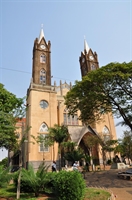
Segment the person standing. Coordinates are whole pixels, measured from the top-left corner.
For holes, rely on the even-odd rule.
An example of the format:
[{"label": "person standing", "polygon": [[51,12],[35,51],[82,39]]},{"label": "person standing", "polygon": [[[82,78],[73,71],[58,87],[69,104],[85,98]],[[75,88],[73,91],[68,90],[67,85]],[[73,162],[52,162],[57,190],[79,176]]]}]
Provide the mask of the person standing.
[{"label": "person standing", "polygon": [[57,162],[53,161],[52,166],[52,172],[56,172],[56,163]]}]

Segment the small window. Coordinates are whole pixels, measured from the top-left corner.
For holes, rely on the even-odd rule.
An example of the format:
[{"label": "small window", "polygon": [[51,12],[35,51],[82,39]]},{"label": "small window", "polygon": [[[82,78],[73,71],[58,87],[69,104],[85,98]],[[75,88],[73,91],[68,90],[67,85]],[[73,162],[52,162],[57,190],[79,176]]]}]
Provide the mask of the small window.
[{"label": "small window", "polygon": [[40,57],[40,63],[46,63],[46,56],[43,54],[41,54]]},{"label": "small window", "polygon": [[74,116],[74,119],[75,125],[78,125],[78,117],[76,113]]},{"label": "small window", "polygon": [[64,118],[64,124],[67,124],[67,118],[66,113],[63,114]]},{"label": "small window", "polygon": [[46,77],[44,76],[40,76],[40,82],[44,84],[46,83]]},{"label": "small window", "polygon": [[105,126],[104,126],[102,131],[104,139],[105,142],[111,139],[109,129]]},{"label": "small window", "polygon": [[43,69],[41,69],[40,72],[40,83],[45,84],[46,84],[46,71]]},{"label": "small window", "polygon": [[68,121],[69,126],[71,123],[71,116],[69,115],[67,115]]}]

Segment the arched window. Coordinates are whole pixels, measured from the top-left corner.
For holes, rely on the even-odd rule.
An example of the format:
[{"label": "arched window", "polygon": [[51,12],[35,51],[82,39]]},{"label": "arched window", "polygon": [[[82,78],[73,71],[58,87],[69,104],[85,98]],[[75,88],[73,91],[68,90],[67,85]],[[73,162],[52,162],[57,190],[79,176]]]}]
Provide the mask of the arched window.
[{"label": "arched window", "polygon": [[43,122],[39,129],[39,132],[48,132],[48,128],[46,124],[44,123]]},{"label": "arched window", "polygon": [[86,75],[88,73],[87,68],[85,65],[82,69],[83,71],[83,75]]},{"label": "arched window", "polygon": [[43,69],[41,69],[40,74],[40,83],[45,84],[46,84],[46,71]]},{"label": "arched window", "polygon": [[77,114],[72,115],[74,116],[68,114],[68,110],[66,109],[64,109],[63,116],[64,120],[64,124],[67,125],[78,125],[78,118]]},{"label": "arched window", "polygon": [[43,54],[41,54],[40,57],[40,63],[46,63],[46,56]]},{"label": "arched window", "polygon": [[95,70],[96,68],[94,64],[92,65],[91,66],[91,70]]},{"label": "arched window", "polygon": [[105,126],[104,126],[102,131],[104,139],[104,141],[107,141],[111,139],[110,137],[110,133],[109,129]]},{"label": "arched window", "polygon": [[48,128],[46,124],[44,123],[43,122],[39,129],[40,136],[40,140],[39,151],[42,152],[48,152],[49,150],[49,146],[45,144],[45,137],[47,137],[47,134],[44,133],[48,132]]}]

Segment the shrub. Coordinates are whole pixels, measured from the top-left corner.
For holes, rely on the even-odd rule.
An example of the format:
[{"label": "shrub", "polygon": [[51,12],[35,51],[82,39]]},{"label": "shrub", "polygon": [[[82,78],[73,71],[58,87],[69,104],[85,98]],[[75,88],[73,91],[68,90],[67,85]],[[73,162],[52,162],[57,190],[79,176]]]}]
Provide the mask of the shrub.
[{"label": "shrub", "polygon": [[8,164],[8,158],[7,157],[5,158],[1,161],[0,160],[0,165],[1,165],[5,168],[7,168]]},{"label": "shrub", "polygon": [[4,166],[0,165],[0,189],[2,187],[6,187],[10,180],[11,180],[12,176],[13,175],[9,174],[9,168],[6,168],[5,170]]},{"label": "shrub", "polygon": [[[23,192],[29,193],[33,193],[33,190],[32,187],[28,184],[29,183],[21,178],[20,191]],[[14,181],[15,188],[17,188],[18,181],[19,171],[18,171],[14,173],[13,181]]]},{"label": "shrub", "polygon": [[[29,165],[28,170],[27,170],[23,168],[21,171],[22,171],[21,180],[20,190],[24,192],[34,192],[36,197],[38,196],[40,192],[44,190],[45,184],[47,181],[46,177],[47,175],[48,166],[45,165],[45,163],[42,163],[39,167],[37,171],[37,173],[34,169],[32,165]],[[17,183],[18,177],[20,172],[16,173],[14,180],[15,185],[17,188]]]},{"label": "shrub", "polygon": [[46,176],[45,183],[44,192],[48,193],[49,194],[53,194],[54,183],[55,179],[56,172],[52,173],[54,172],[48,172]]},{"label": "shrub", "polygon": [[110,159],[107,161],[107,165],[111,165],[112,163],[112,161]]},{"label": "shrub", "polygon": [[80,200],[84,198],[85,189],[86,187],[85,182],[81,174],[77,171],[73,171],[69,172],[65,171],[60,171],[60,172],[55,174],[53,184],[53,190],[54,194],[57,198],[57,200],[69,200],[73,199],[76,200]]}]

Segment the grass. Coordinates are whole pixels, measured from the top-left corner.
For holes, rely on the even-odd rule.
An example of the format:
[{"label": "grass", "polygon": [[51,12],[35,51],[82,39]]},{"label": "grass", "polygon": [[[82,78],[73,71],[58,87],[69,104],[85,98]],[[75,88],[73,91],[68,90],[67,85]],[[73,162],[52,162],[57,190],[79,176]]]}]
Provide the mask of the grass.
[{"label": "grass", "polygon": [[[107,200],[109,196],[110,198],[110,193],[106,191],[101,189],[92,188],[88,188],[87,187],[86,192],[84,200]],[[10,185],[6,188],[0,188],[0,197],[7,198],[12,197],[12,200],[16,200],[16,192],[14,186],[15,185]],[[39,198],[35,198],[34,195],[34,194],[25,193],[21,193],[21,197],[20,200],[39,200],[41,199],[41,195]],[[45,195],[45,199],[43,195],[42,199],[49,200],[54,200],[52,199],[54,198],[49,198],[49,197]],[[54,199],[55,200],[55,197]]]},{"label": "grass", "polygon": [[[15,188],[13,184],[10,185],[6,188],[0,188],[0,197],[2,197],[5,198],[3,197],[7,198],[11,197],[15,200],[16,198],[16,193]],[[20,200],[26,200],[26,199],[31,200],[35,200],[37,199],[32,197],[34,197],[34,194],[25,193],[21,193],[21,197]]]},{"label": "grass", "polygon": [[110,193],[104,190],[95,188],[88,188],[86,189],[85,200],[107,200],[108,198],[109,196],[110,198]]}]

